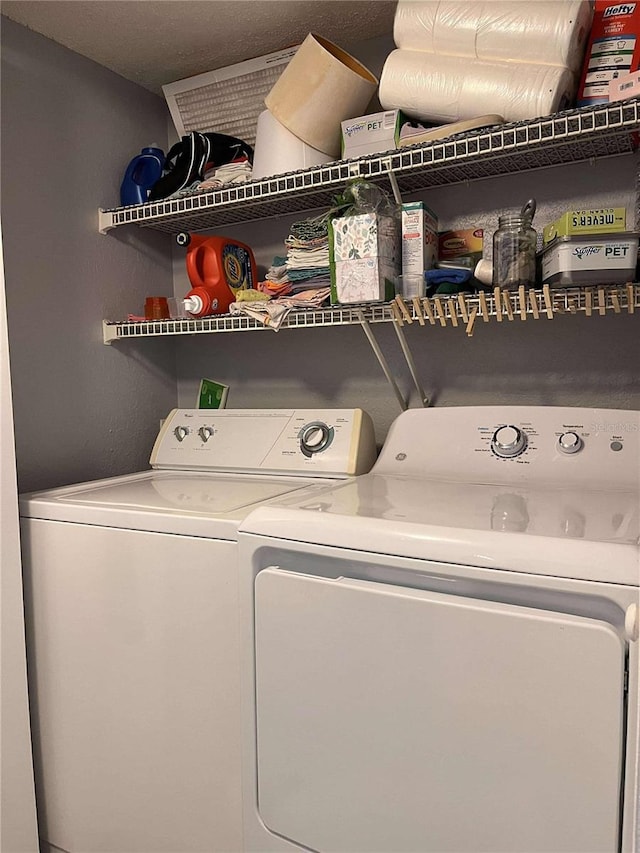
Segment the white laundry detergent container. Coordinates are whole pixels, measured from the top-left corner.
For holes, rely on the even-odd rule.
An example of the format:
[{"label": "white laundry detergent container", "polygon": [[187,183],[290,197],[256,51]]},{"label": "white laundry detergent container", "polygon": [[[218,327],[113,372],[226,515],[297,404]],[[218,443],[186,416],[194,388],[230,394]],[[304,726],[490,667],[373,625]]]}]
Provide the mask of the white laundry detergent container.
[{"label": "white laundry detergent container", "polygon": [[363,115],[378,85],[378,79],[356,59],[331,42],[310,32],[265,99],[265,104],[273,116],[297,137],[316,149],[334,158],[340,157],[341,121]]}]

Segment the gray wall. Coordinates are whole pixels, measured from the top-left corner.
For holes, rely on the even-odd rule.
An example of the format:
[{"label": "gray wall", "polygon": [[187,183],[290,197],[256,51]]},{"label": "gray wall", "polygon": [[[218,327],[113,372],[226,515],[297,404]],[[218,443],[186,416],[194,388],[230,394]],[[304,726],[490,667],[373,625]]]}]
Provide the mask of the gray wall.
[{"label": "gray wall", "polygon": [[172,292],[169,240],[164,236],[137,230],[98,234],[97,207],[119,204],[119,185],[128,161],[150,142],[166,143],[166,107],[164,100],[45,38],[2,17],[2,217],[19,488],[24,491],[145,468],[159,420],[176,402],[175,354],[170,340],[152,340],[120,348],[102,345],[102,318],[118,319],[143,310],[145,296]]},{"label": "gray wall", "polygon": [[[462,328],[419,326],[404,327],[424,388],[436,405],[513,404],[569,405],[640,409],[640,367],[637,314],[599,317],[567,316],[550,320],[478,323],[473,338],[467,338]],[[193,406],[200,377],[221,380],[231,386],[229,405],[234,407],[287,406],[362,406],[373,416],[380,442],[400,408],[359,327],[326,329],[266,331],[198,337],[178,340],[179,401],[183,406]],[[485,228],[485,254],[491,256],[491,238],[500,211],[517,211],[525,200],[534,195],[539,203],[535,222],[539,229],[570,207],[626,206],[628,227],[634,227],[638,157],[630,155],[583,164],[544,169],[431,190],[407,199],[423,197],[440,218],[441,228],[479,226]],[[285,254],[283,241],[294,218],[281,217],[226,229],[224,233],[253,246],[262,275],[275,254]],[[420,405],[395,335],[387,323],[372,327],[412,405]],[[176,251],[174,260],[176,295],[184,295],[189,286],[184,267],[184,252]]]},{"label": "gray wall", "polygon": [[[101,318],[122,319],[129,312],[140,313],[145,295],[171,293],[181,296],[188,290],[183,250],[173,249],[173,277],[169,260],[172,242],[166,235],[122,227],[105,236],[97,234],[97,207],[117,204],[119,182],[127,162],[145,143],[167,140],[165,101],[28,30],[2,18],[2,207],[19,478],[22,491],[144,468],[159,420],[173,404],[193,406],[200,377],[216,378],[231,385],[230,406],[362,406],[372,414],[380,442],[399,409],[360,328],[269,331],[123,342],[106,348],[101,341]],[[508,402],[640,408],[636,316],[606,316],[479,325],[470,340],[461,329],[410,326],[407,334],[425,389],[437,406]],[[626,205],[632,226],[638,159],[632,155],[575,166],[547,169],[428,191],[422,195],[439,215],[442,227],[476,225],[486,229],[488,247],[499,211],[516,209],[531,195],[538,197],[538,226],[572,206]],[[252,244],[262,273],[283,246],[292,218],[281,217],[230,228],[223,232]],[[374,329],[412,406],[418,402],[392,328],[383,324]],[[347,47],[378,74],[392,41],[385,38]]]}]

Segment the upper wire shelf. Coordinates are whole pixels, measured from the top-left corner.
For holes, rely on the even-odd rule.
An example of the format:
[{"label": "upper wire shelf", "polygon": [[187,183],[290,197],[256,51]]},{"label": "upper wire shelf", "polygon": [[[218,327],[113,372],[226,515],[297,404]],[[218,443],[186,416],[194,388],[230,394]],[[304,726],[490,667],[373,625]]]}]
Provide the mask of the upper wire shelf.
[{"label": "upper wire shelf", "polygon": [[637,133],[640,129],[640,98],[625,101],[580,108],[538,119],[507,124],[494,128],[460,134],[435,142],[421,144],[356,159],[344,160],[205,193],[195,193],[182,198],[126,207],[99,209],[99,231],[104,233],[117,226],[132,224],[172,233],[203,230],[329,206],[334,195],[350,178],[361,177],[377,182],[386,181],[390,170],[394,172],[401,192],[407,194],[432,187],[605,157],[630,153],[638,146]]}]

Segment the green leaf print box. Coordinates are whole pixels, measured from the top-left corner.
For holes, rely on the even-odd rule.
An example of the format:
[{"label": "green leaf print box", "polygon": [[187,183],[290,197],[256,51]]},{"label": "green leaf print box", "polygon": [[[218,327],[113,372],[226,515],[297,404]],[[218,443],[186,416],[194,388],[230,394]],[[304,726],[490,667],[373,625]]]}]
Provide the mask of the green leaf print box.
[{"label": "green leaf print box", "polygon": [[346,304],[387,301],[394,299],[395,285],[400,269],[399,238],[400,224],[397,218],[371,212],[338,218],[330,220],[329,235],[331,287],[331,304]]}]

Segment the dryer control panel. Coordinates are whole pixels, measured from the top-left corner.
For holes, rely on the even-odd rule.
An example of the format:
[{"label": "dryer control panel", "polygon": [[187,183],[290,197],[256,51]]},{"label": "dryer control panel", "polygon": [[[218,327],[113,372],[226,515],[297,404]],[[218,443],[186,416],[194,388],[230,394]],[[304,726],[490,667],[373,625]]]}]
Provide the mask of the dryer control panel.
[{"label": "dryer control panel", "polygon": [[376,449],[373,425],[370,416],[361,409],[337,410],[238,410],[174,409],[164,422],[154,446],[150,461],[153,468],[312,476],[343,477],[368,472],[375,461]]},{"label": "dryer control panel", "polygon": [[374,472],[384,474],[400,474],[473,483],[548,483],[571,488],[582,484],[605,489],[638,489],[640,478],[640,411],[536,406],[482,407],[452,407],[437,409],[415,409],[402,413],[393,423]]}]

